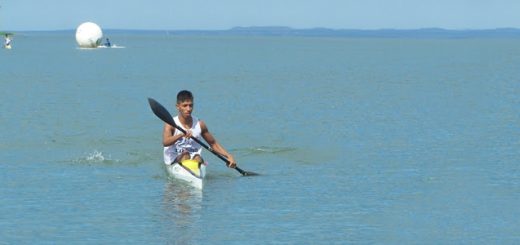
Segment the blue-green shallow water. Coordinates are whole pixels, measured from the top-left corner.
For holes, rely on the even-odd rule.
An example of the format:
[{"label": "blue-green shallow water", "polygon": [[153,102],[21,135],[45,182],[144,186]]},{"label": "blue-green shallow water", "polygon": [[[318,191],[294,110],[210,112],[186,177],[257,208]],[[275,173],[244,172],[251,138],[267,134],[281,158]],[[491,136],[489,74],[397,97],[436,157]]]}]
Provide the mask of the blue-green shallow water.
[{"label": "blue-green shallow water", "polygon": [[[81,50],[76,48],[73,34],[27,33],[15,36],[12,50],[0,50],[0,124],[2,128],[0,142],[0,244],[36,243],[171,244],[361,244],[445,243],[516,244],[520,243],[520,80],[520,39],[355,39],[271,37],[193,37],[123,34],[109,35],[112,42],[127,48],[120,49]],[[207,122],[209,128],[222,144],[235,154],[241,168],[263,174],[257,177],[244,178],[208,153],[204,154],[211,164],[204,192],[193,191],[180,182],[168,178],[162,163],[162,123],[149,109],[146,98],[153,97],[173,111],[174,96],[181,89],[192,89],[196,98],[195,114]]]}]

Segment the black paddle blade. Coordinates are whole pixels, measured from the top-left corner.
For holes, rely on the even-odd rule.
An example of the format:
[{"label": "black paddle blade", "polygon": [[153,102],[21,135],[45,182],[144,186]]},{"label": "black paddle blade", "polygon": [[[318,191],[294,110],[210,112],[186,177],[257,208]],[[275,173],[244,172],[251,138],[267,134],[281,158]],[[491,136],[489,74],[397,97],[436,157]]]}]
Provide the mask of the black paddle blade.
[{"label": "black paddle blade", "polygon": [[240,167],[235,167],[236,170],[241,174],[243,175],[241,176],[257,176],[260,174],[252,172],[248,171],[245,171],[239,168]]},{"label": "black paddle blade", "polygon": [[166,123],[171,124],[169,125],[175,126],[175,123],[171,115],[166,108],[161,105],[160,103],[155,100],[151,98],[148,98],[148,100],[150,107],[155,115],[160,118],[160,119]]}]

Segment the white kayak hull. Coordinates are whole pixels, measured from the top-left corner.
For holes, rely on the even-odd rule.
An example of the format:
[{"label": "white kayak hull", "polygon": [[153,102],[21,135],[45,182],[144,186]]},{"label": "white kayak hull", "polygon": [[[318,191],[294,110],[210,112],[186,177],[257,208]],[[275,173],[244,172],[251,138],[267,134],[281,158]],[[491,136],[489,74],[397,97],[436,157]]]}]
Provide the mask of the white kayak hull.
[{"label": "white kayak hull", "polygon": [[201,163],[198,170],[190,170],[190,168],[183,166],[179,163],[175,163],[171,165],[166,165],[167,170],[170,175],[175,178],[182,180],[186,182],[190,185],[198,189],[203,189],[204,185],[204,182],[206,174],[206,165]]}]

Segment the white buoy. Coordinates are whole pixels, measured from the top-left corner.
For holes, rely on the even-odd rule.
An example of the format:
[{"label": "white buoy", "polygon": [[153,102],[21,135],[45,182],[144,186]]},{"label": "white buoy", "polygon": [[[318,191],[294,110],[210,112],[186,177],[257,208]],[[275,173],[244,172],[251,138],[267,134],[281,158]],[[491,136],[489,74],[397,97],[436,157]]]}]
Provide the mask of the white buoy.
[{"label": "white buoy", "polygon": [[77,30],[76,31],[76,40],[79,46],[83,48],[95,48],[100,45],[102,40],[103,34],[101,29],[97,24],[90,22],[85,22],[78,26]]}]

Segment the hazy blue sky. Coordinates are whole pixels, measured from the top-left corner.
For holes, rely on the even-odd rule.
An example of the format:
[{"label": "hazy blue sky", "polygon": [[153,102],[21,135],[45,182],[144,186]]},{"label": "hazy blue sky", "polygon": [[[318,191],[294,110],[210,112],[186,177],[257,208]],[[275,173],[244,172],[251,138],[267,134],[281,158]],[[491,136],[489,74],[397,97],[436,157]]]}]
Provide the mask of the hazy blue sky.
[{"label": "hazy blue sky", "polygon": [[193,29],[203,29],[207,30],[226,29],[236,26],[287,26],[298,28],[325,27],[339,29],[374,29],[387,28],[408,29],[430,27],[437,27],[451,29],[482,29],[506,27],[520,28],[520,0],[298,0],[222,0],[218,1],[204,0],[42,0],[0,0],[0,30],[42,30],[75,29],[81,22],[94,21],[103,28],[138,29],[168,29],[172,30]]}]

